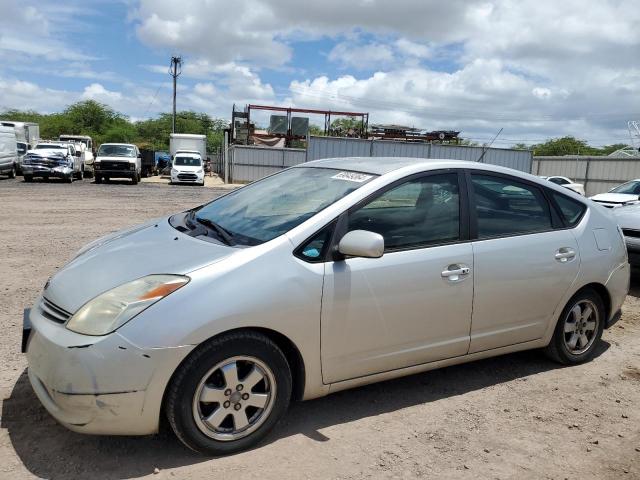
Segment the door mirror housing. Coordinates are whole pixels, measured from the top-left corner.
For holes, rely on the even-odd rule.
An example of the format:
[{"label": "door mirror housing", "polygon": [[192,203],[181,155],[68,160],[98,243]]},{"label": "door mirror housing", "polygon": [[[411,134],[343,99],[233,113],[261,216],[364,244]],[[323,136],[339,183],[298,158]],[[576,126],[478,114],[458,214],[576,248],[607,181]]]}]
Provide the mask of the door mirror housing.
[{"label": "door mirror housing", "polygon": [[364,230],[354,230],[345,234],[340,241],[338,246],[338,250],[342,255],[355,257],[372,258],[378,258],[382,256],[384,252],[384,239],[380,234]]}]

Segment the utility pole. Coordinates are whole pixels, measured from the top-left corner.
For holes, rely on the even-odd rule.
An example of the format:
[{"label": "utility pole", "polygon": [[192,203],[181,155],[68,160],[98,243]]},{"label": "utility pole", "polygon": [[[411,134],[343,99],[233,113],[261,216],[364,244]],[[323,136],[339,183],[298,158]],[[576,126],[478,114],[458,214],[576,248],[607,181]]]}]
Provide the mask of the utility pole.
[{"label": "utility pole", "polygon": [[181,69],[182,57],[171,56],[171,63],[169,72],[173,79],[173,105],[172,128],[172,133],[176,133],[176,98],[177,82],[177,78],[181,73]]}]

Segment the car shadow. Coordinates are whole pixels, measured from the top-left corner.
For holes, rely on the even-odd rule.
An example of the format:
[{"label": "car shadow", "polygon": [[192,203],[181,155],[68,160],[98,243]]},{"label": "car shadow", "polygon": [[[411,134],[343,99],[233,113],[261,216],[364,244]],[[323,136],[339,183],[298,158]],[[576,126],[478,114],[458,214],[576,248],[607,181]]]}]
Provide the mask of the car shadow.
[{"label": "car shadow", "polygon": [[[30,387],[25,370],[15,385],[10,397],[3,402],[1,427],[6,429],[10,440],[21,461],[32,474],[45,478],[72,477],[111,478],[125,479],[150,474],[155,468],[166,469],[195,464],[210,460],[183,447],[165,425],[159,435],[142,437],[92,436],[74,433],[57,424],[40,404]],[[293,404],[277,430],[267,438],[263,444],[298,434],[302,434],[318,442],[332,441],[321,430],[328,427],[464,394],[473,391],[563,367],[547,359],[537,351],[527,351],[445,368],[336,393],[327,397]],[[601,341],[596,351],[597,357],[609,349],[610,343]]]}]

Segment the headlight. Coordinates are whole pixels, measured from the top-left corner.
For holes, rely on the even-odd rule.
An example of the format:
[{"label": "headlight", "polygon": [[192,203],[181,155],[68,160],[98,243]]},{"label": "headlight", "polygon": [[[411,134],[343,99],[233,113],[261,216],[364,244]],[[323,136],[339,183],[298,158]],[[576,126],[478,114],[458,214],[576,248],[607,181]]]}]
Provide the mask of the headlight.
[{"label": "headlight", "polygon": [[188,283],[190,279],[186,276],[161,274],[163,275],[150,275],[119,286],[96,297],[81,307],[71,318],[66,325],[68,329],[81,334],[98,336],[105,335],[114,331],[150,306]]},{"label": "headlight", "polygon": [[173,174],[175,174],[179,173],[178,170],[177,170],[173,168],[172,167],[171,172]]},{"label": "headlight", "polygon": [[196,172],[198,174],[202,174],[203,173],[203,169],[201,169]]}]

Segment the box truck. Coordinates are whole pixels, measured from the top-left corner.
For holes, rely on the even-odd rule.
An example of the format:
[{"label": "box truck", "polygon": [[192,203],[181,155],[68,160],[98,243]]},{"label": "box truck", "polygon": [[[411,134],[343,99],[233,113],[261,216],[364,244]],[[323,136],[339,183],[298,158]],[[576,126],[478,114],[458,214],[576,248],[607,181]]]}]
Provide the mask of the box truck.
[{"label": "box truck", "polygon": [[170,154],[173,159],[176,153],[181,151],[186,152],[198,152],[203,160],[206,159],[206,135],[192,134],[180,134],[172,133],[170,136]]}]

